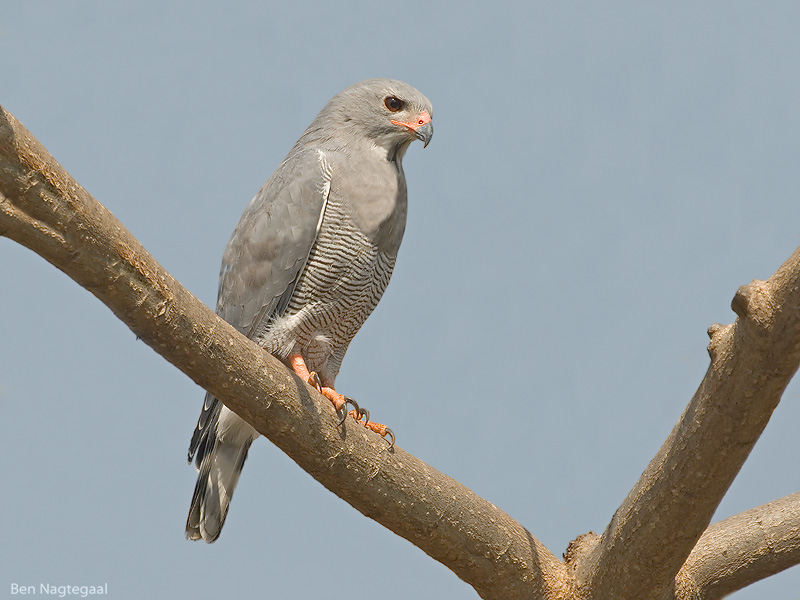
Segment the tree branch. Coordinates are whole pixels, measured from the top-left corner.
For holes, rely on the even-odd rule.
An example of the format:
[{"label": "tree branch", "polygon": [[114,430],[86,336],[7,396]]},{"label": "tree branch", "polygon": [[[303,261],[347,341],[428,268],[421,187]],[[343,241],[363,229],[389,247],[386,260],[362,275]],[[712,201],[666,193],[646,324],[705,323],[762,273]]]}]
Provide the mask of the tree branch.
[{"label": "tree branch", "polygon": [[800,492],[752,509],[711,525],[702,536],[679,573],[672,593],[666,600],[716,600],[749,585],[800,563]]},{"label": "tree branch", "polygon": [[100,299],[143,341],[255,427],[323,485],[358,510],[413,543],[473,586],[483,598],[554,598],[563,584],[563,564],[515,520],[465,487],[398,448],[390,453],[384,440],[349,419],[342,429],[330,403],[260,348],[214,314],[167,273],[107,209],[94,200],[14,117],[0,107],[0,233],[36,252]]},{"label": "tree branch", "polygon": [[601,536],[584,535],[571,544],[563,564],[515,520],[455,481],[398,448],[390,452],[382,439],[349,419],[342,429],[330,403],[269,355],[214,314],[167,273],[104,207],[81,188],[22,125],[0,107],[0,233],[35,251],[99,298],[147,344],[253,425],[323,485],[364,514],[408,540],[455,572],[484,598],[577,599],[673,598],[683,600],[712,600],[800,562],[800,493],[738,515],[706,529],[715,509],[755,443],[800,362],[800,249],[766,282],[756,281],[739,289],[732,305],[739,318],[733,325],[709,328],[711,364],[701,385],[672,432]]},{"label": "tree branch", "polygon": [[696,393],[670,435],[612,519],[599,541],[577,569],[578,584],[591,591],[591,598],[658,598],[667,593],[680,569],[709,523],[718,505],[765,427],[785,388],[800,364],[800,247],[768,281],[755,281],[737,290],[731,306],[738,316],[736,323],[724,327],[716,325],[709,328],[711,364]]}]

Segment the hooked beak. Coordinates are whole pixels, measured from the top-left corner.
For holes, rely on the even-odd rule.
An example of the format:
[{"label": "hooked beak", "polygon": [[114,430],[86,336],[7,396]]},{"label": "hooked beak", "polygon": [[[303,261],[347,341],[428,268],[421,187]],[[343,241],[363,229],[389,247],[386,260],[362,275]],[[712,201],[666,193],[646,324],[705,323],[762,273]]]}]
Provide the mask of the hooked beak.
[{"label": "hooked beak", "polygon": [[414,130],[417,138],[424,142],[424,148],[429,144],[432,138],[433,132],[433,126],[431,121],[418,127]]},{"label": "hooked beak", "polygon": [[433,133],[433,127],[430,114],[426,111],[422,111],[415,119],[409,122],[403,122],[392,120],[392,123],[406,128],[414,134],[419,139],[424,142],[424,148],[430,143]]}]

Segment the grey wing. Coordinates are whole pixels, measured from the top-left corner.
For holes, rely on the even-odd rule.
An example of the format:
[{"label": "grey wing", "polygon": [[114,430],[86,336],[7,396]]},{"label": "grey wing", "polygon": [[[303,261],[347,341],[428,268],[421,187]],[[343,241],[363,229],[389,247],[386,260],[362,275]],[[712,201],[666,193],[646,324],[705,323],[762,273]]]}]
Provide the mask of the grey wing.
[{"label": "grey wing", "polygon": [[245,211],[233,233],[223,257],[217,308],[217,314],[250,337],[261,324],[283,310],[312,248],[318,233],[330,188],[330,170],[322,154],[316,151],[307,151],[292,159],[287,159],[262,188]]},{"label": "grey wing", "polygon": [[[331,173],[323,153],[307,150],[287,158],[264,185],[245,210],[225,250],[220,275],[217,314],[250,338],[285,309],[318,234],[330,189]],[[208,393],[190,443],[188,458],[190,463],[207,438],[210,427],[216,424],[221,408],[221,403]],[[196,456],[198,467],[205,451],[201,451]]]}]

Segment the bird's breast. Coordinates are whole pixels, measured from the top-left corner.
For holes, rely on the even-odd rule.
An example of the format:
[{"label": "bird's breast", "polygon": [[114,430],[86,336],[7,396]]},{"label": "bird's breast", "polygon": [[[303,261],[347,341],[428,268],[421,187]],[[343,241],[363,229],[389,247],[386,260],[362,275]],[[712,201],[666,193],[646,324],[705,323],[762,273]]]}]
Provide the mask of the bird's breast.
[{"label": "bird's breast", "polygon": [[404,233],[407,214],[407,193],[405,179],[401,170],[395,169],[394,164],[387,161],[368,161],[357,168],[341,164],[333,171],[331,185],[331,196],[345,206],[350,214],[354,225],[379,251],[395,257]]}]

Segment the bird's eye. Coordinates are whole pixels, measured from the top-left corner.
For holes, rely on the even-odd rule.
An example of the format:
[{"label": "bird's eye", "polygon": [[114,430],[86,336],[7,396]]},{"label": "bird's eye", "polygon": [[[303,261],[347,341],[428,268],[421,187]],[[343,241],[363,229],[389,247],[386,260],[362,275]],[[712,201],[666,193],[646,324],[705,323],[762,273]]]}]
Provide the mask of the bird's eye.
[{"label": "bird's eye", "polygon": [[386,108],[392,112],[397,112],[401,110],[404,105],[403,101],[394,96],[387,96],[384,101]]}]

